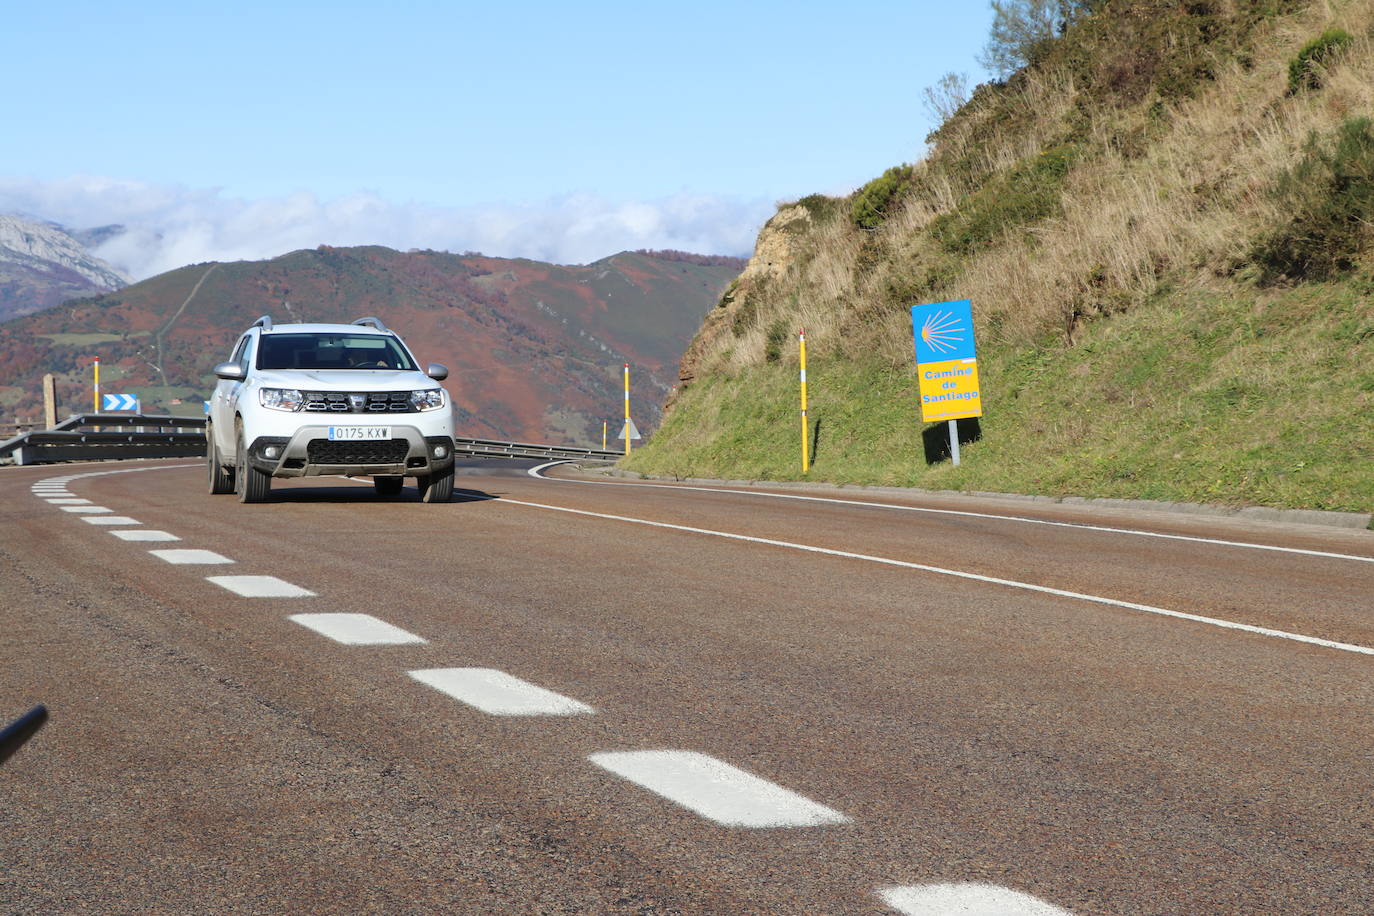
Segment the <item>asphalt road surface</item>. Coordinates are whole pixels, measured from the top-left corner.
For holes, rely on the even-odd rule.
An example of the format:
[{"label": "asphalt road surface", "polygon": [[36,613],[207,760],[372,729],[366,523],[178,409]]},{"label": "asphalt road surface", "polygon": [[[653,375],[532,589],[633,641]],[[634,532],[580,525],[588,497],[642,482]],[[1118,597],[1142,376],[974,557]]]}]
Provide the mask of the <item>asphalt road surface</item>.
[{"label": "asphalt road surface", "polygon": [[367,481],[277,482],[268,505],[206,495],[201,465],[170,461],[0,469],[0,725],[44,702],[51,721],[0,769],[0,913],[89,913],[1164,914],[1366,914],[1374,912],[1374,532],[957,498],[782,493],[531,476],[529,463],[476,463],[461,469],[455,503],[378,498]]}]

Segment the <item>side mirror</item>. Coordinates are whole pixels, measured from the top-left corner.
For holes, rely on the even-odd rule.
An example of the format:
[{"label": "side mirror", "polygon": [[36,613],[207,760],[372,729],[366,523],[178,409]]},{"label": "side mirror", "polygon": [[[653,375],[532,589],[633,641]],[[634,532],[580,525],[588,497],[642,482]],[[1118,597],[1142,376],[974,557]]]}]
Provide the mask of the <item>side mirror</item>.
[{"label": "side mirror", "polygon": [[244,368],[237,362],[230,361],[221,363],[215,366],[213,371],[215,376],[220,379],[234,381],[242,381],[246,374]]},{"label": "side mirror", "polygon": [[436,363],[429,363],[425,374],[435,380],[441,381],[447,378],[449,374],[449,369],[442,364]]}]

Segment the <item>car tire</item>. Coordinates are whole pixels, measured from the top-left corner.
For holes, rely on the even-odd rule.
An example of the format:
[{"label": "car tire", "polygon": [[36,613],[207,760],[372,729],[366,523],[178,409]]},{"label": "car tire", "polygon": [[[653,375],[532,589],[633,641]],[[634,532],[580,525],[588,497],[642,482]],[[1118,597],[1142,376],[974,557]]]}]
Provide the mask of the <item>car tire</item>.
[{"label": "car tire", "polygon": [[398,476],[373,476],[373,482],[377,495],[385,497],[395,497],[402,492],[404,484],[404,477]]},{"label": "car tire", "polygon": [[251,466],[247,459],[247,447],[241,425],[237,427],[237,458],[235,474],[236,492],[241,503],[258,503],[266,501],[270,494],[271,476]]},{"label": "car tire", "polygon": [[440,503],[450,501],[453,492],[454,474],[454,469],[451,467],[445,471],[425,477],[418,478],[417,482],[422,501],[428,503]]},{"label": "car tire", "polygon": [[207,438],[207,453],[208,493],[216,495],[221,495],[235,492],[235,469],[222,464],[214,438],[213,430],[207,426],[206,434]]}]

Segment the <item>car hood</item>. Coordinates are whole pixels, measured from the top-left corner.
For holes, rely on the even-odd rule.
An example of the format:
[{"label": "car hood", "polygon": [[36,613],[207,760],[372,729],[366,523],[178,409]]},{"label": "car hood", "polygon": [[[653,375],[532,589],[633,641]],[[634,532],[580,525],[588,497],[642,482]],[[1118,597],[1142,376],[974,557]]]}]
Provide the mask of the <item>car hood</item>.
[{"label": "car hood", "polygon": [[377,369],[373,370],[259,370],[256,376],[259,386],[302,389],[321,391],[385,391],[429,389],[439,387],[438,383],[419,371],[410,371]]}]

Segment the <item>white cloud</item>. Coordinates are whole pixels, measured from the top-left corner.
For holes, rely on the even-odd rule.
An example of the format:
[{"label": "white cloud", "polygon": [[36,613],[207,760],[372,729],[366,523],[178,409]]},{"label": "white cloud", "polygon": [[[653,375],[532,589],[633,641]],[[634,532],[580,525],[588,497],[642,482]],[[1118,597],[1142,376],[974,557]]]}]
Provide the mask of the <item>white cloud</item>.
[{"label": "white cloud", "polygon": [[194,262],[270,258],[299,248],[377,244],[399,249],[426,248],[565,263],[585,263],[631,248],[674,248],[706,254],[748,254],[759,228],[774,210],[769,201],[682,194],[658,200],[619,202],[588,194],[573,194],[537,203],[497,204],[452,208],[413,203],[398,204],[365,192],[327,201],[307,192],[254,201],[225,197],[216,189],[197,189],[88,176],[48,181],[0,177],[0,212],[20,212],[79,229],[122,223],[128,230],[103,244],[95,254],[141,279]]}]

